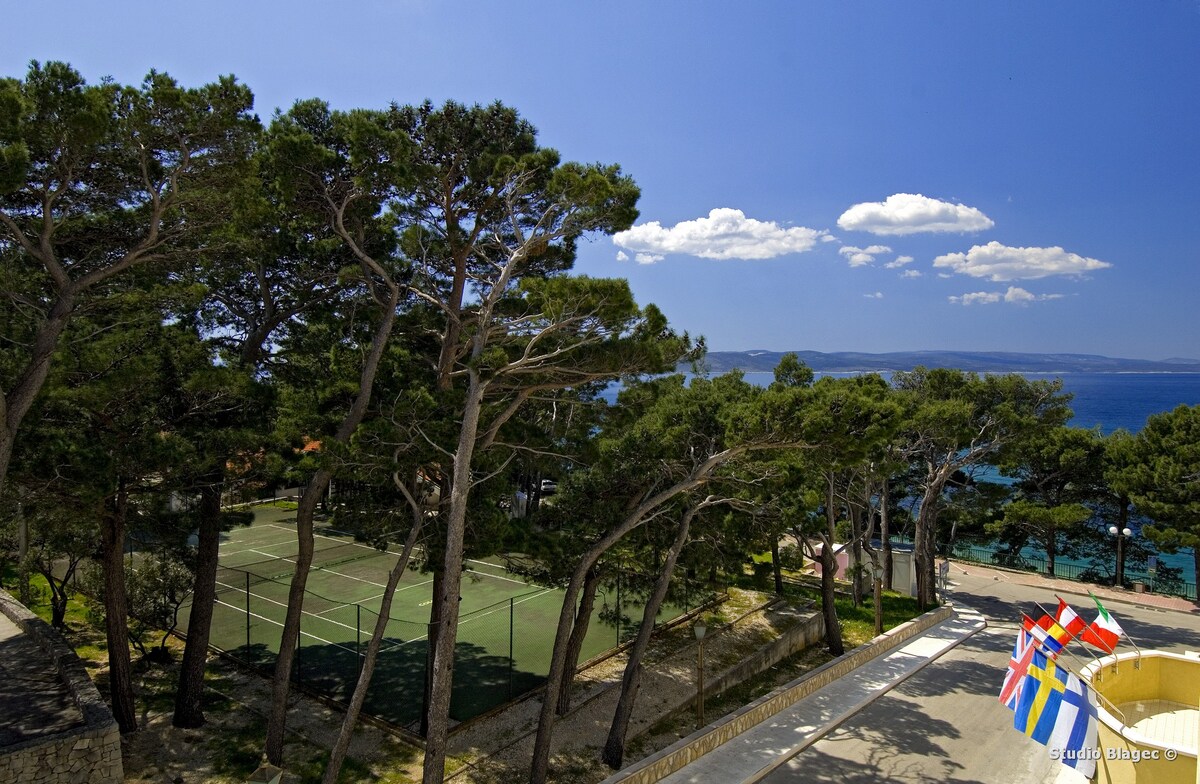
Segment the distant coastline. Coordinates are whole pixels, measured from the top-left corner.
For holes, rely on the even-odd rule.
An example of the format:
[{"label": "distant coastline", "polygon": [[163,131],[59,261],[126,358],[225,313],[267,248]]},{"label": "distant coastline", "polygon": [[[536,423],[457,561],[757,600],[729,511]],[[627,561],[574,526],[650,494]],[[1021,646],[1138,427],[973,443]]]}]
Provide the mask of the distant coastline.
[{"label": "distant coastline", "polygon": [[1070,373],[1156,373],[1167,374],[1200,373],[1200,360],[1176,358],[1157,361],[1119,358],[1084,354],[1050,354],[1007,352],[929,351],[881,353],[796,351],[792,352],[751,350],[747,351],[714,351],[707,354],[705,360],[707,371],[721,373],[736,369],[748,372],[764,372],[774,370],[783,354],[794,353],[813,370],[820,372],[884,372],[907,371],[919,366],[931,368],[952,368],[966,371],[988,373],[1004,373],[1008,372],[1049,374]]}]

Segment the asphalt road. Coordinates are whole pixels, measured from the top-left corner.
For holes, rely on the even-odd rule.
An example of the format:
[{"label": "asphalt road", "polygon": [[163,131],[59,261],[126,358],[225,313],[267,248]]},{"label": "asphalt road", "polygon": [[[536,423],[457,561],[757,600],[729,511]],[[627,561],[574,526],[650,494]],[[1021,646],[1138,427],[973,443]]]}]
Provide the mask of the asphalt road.
[{"label": "asphalt road", "polygon": [[[996,700],[1022,610],[1034,616],[1038,603],[1052,612],[1058,600],[1044,590],[1010,581],[1005,573],[972,569],[968,576],[955,564],[951,576],[950,599],[978,610],[987,617],[990,626],[931,663],[765,778],[766,784],[797,784],[801,782],[969,782],[992,783],[1085,781],[1049,757],[1044,747],[1012,730],[1012,714]],[[1200,618],[1193,615],[1145,608],[1117,602],[1106,602],[1106,607],[1141,647],[1175,651],[1200,650]],[[1062,596],[1089,620],[1094,613],[1094,605],[1085,593]],[[1080,646],[1072,646],[1077,652],[1076,666],[1087,656]]]}]

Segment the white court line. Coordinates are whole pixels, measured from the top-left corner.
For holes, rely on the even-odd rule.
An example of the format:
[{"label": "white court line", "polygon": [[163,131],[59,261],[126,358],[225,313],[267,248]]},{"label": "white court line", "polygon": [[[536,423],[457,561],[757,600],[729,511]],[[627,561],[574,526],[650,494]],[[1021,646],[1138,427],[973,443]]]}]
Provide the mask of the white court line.
[{"label": "white court line", "polygon": [[[464,625],[473,621],[479,618],[485,617],[500,611],[508,609],[501,604],[501,606],[489,611],[472,616],[465,620],[460,620],[458,624],[460,628]],[[518,601],[513,601],[509,607],[514,607],[527,601],[531,601],[554,591],[558,589],[548,588],[537,594],[526,597]]]},{"label": "white court line", "polygon": [[422,582],[407,586],[397,588],[396,593],[414,588],[416,588],[431,584],[433,581],[432,579]]},{"label": "white court line", "polygon": [[[353,630],[359,632],[357,628],[341,622],[331,619],[325,618],[318,614],[305,610],[301,610],[303,615],[307,615],[311,617],[318,618],[332,624],[343,627],[349,630]],[[258,599],[286,608],[289,605],[252,592],[250,595]],[[235,590],[244,590],[227,584],[218,582],[217,584]],[[343,604],[333,608],[330,610],[339,609],[348,605]],[[249,612],[246,608],[235,608],[242,612]],[[251,615],[255,615],[254,613],[250,612]],[[232,607],[234,605],[225,605]],[[261,617],[256,615],[255,617]]]},{"label": "white court line", "polygon": [[[332,541],[336,541],[342,544],[346,544],[353,545],[357,547],[369,550],[379,555],[388,554],[388,551],[381,551],[374,547],[355,541],[346,541],[340,538],[327,536],[319,533],[313,533],[314,538],[328,539]],[[272,523],[267,526],[283,529],[281,530],[292,530]]]},{"label": "white court line", "polygon": [[315,614],[318,616],[322,616],[327,613],[347,607],[356,606],[382,598],[383,594],[365,598],[355,602],[348,602]]},{"label": "white court line", "polygon": [[[497,575],[486,572],[478,571],[471,569],[466,569],[467,572],[506,581],[528,586],[530,584],[523,581]],[[493,564],[487,564],[494,568],[497,566]]]},{"label": "white court line", "polygon": [[[458,624],[459,628],[477,619],[502,611],[506,607],[502,606],[493,610],[475,615],[465,620],[460,620]],[[557,589],[545,589],[540,593],[533,595],[512,603],[511,608],[523,603],[543,596],[556,590]],[[417,642],[428,639],[426,634],[403,642],[393,646],[381,652],[391,651],[408,644]]]},{"label": "white court line", "polygon": [[[282,628],[285,625],[272,619],[248,611],[244,608],[239,608],[219,600],[215,600],[216,604],[223,605],[239,612],[246,613],[253,617]],[[338,643],[326,640],[310,633],[301,630],[300,634],[316,640],[321,643],[334,646],[350,652],[358,653]]]},{"label": "white court line", "polygon": [[[379,588],[386,588],[387,585],[360,578],[318,565],[310,567],[310,571],[321,571],[351,580],[361,582]],[[272,560],[285,561],[292,564],[298,563],[294,559],[283,557],[273,557]],[[230,566],[231,569],[239,570],[238,567],[234,567]]]}]

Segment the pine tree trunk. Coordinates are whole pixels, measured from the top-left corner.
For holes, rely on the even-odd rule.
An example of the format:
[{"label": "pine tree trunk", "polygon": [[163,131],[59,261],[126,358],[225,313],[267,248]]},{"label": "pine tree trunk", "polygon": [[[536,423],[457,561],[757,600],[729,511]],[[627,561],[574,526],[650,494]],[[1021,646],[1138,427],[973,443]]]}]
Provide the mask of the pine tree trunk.
[{"label": "pine tree trunk", "polygon": [[930,608],[936,603],[935,592],[936,581],[935,572],[935,548],[934,544],[935,512],[934,505],[941,490],[941,485],[930,484],[923,496],[914,529],[913,559],[917,588],[918,609],[924,611]]},{"label": "pine tree trunk", "polygon": [[890,524],[889,484],[888,480],[884,478],[881,488],[881,495],[880,518],[882,547],[883,587],[887,590],[893,590],[893,563]]},{"label": "pine tree trunk", "polygon": [[784,592],[784,587],[781,569],[778,537],[773,535],[771,545],[771,551],[775,592],[776,596],[781,596]]},{"label": "pine tree trunk", "polygon": [[688,510],[680,524],[674,541],[661,568],[654,590],[646,604],[638,634],[633,645],[629,650],[620,693],[610,730],[601,756],[603,761],[615,771],[622,767],[629,724],[640,685],[643,658],[650,641],[658,611],[666,596],[677,559],[687,539],[691,522],[697,510],[693,508]]},{"label": "pine tree trunk", "polygon": [[822,536],[821,562],[822,566],[821,585],[822,609],[826,630],[826,643],[832,655],[839,656],[845,653],[836,608],[836,595],[835,576],[837,568],[837,562],[834,550],[836,519],[832,478],[829,483],[826,501],[826,531]]},{"label": "pine tree trunk", "polygon": [[212,618],[214,611],[221,527],[220,508],[223,471],[219,469],[203,477],[200,490],[198,543],[191,605],[184,652],[181,664],[172,725],[181,728],[201,727],[205,722],[202,706],[205,673]]},{"label": "pine tree trunk", "polygon": [[594,567],[589,569],[582,587],[580,604],[575,618],[567,648],[567,658],[557,705],[558,716],[564,716],[570,711],[571,699],[571,687],[575,676],[579,658],[590,624],[595,598],[601,579],[600,568]]},{"label": "pine tree trunk", "polygon": [[313,476],[305,490],[297,511],[297,530],[298,552],[289,591],[288,605],[272,682],[272,699],[264,751],[269,763],[281,767],[288,698],[297,645],[300,635],[300,625],[307,578],[310,570],[314,551],[314,519],[317,505],[332,476],[328,469],[319,469]]},{"label": "pine tree trunk", "polygon": [[821,585],[821,591],[822,611],[826,628],[826,643],[829,650],[834,656],[840,656],[844,650],[836,608],[836,590],[834,576],[837,566],[836,559],[833,555],[833,546],[832,539],[825,539],[821,559],[822,568]]},{"label": "pine tree trunk", "polygon": [[124,550],[128,504],[128,496],[122,479],[115,497],[105,503],[105,510],[101,528],[102,550],[102,567],[104,584],[105,624],[109,664],[109,683],[112,712],[122,734],[138,730],[132,682],[128,629],[129,610],[125,580]]},{"label": "pine tree trunk", "polygon": [[441,620],[442,604],[439,600],[444,588],[443,572],[439,568],[433,572],[429,621],[427,625],[425,674],[422,701],[422,708],[419,733],[422,738],[426,737],[429,729],[429,717],[428,712],[432,697],[434,662],[434,655],[436,648],[436,642]]},{"label": "pine tree trunk", "polygon": [[65,628],[65,615],[67,610],[68,600],[65,591],[54,590],[52,586],[51,604],[52,616],[51,624],[53,628],[61,630]]},{"label": "pine tree trunk", "polygon": [[852,599],[854,608],[860,607],[863,603],[864,586],[862,562],[862,542],[863,530],[861,509],[855,505],[849,505],[849,514],[851,522],[851,553],[850,562],[852,573]]},{"label": "pine tree trunk", "polygon": [[20,425],[35,401],[43,386],[48,375],[53,355],[57,347],[59,338],[67,325],[73,310],[77,292],[72,283],[59,293],[56,301],[38,329],[29,353],[29,359],[7,393],[0,397],[0,493],[4,490],[8,471]]},{"label": "pine tree trunk", "polygon": [[466,511],[472,479],[471,471],[485,385],[472,370],[464,406],[459,439],[454,459],[449,516],[445,527],[446,535],[443,567],[444,583],[442,593],[433,600],[442,604],[434,653],[431,696],[428,708],[428,727],[422,784],[442,784],[445,773],[450,704],[452,694],[454,657],[461,597],[460,593],[464,552]]},{"label": "pine tree trunk", "polygon": [[395,591],[399,581],[405,572],[413,549],[420,533],[419,516],[405,543],[401,556],[389,574],[377,616],[376,624],[369,642],[359,677],[338,736],[333,747],[324,775],[323,784],[335,784],[349,747],[357,720],[367,695],[380,648],[390,619],[390,612]]}]

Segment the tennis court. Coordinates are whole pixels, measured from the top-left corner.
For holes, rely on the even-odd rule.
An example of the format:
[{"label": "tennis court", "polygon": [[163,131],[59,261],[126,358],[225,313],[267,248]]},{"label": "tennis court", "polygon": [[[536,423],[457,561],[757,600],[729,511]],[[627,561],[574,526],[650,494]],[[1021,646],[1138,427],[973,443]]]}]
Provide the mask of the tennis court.
[{"label": "tennis court", "polygon": [[[529,584],[497,562],[470,560],[463,578],[451,718],[459,723],[515,698],[542,683],[549,668],[554,633],[563,599],[562,590]],[[383,552],[331,528],[317,526],[314,563],[308,580],[293,678],[305,686],[338,701],[348,701],[378,615],[387,576],[399,557],[399,544]],[[272,667],[277,654],[297,548],[293,510],[264,506],[256,508],[253,525],[223,534],[210,644],[247,663],[264,668]],[[410,568],[398,586],[364,711],[395,725],[415,730],[420,719],[425,678],[428,622],[433,576]],[[620,581],[597,597],[597,606],[580,659],[586,661],[634,635],[642,612],[638,596],[622,596]],[[698,592],[694,600],[664,609],[659,622],[670,620],[712,595]]]}]

